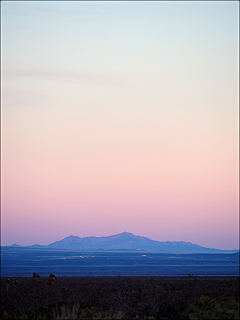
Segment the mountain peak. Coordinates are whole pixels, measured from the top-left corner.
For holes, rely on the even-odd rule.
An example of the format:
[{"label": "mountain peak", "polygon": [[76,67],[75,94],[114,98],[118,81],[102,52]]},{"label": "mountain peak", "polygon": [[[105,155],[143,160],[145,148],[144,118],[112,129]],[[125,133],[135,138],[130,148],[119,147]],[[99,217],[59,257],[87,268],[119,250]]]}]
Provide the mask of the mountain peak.
[{"label": "mountain peak", "polygon": [[59,241],[49,244],[48,247],[55,248],[64,249],[81,250],[85,251],[92,250],[100,250],[98,249],[107,250],[138,250],[140,249],[165,252],[220,252],[221,250],[214,249],[210,248],[205,248],[195,244],[189,242],[179,241],[172,242],[168,241],[164,242],[155,241],[143,236],[136,236],[129,232],[124,231],[124,232],[109,236],[95,237],[86,237],[80,238],[80,237],[71,235]]},{"label": "mountain peak", "polygon": [[118,234],[118,235],[131,236],[135,236],[135,235],[129,232],[124,231],[124,232]]}]

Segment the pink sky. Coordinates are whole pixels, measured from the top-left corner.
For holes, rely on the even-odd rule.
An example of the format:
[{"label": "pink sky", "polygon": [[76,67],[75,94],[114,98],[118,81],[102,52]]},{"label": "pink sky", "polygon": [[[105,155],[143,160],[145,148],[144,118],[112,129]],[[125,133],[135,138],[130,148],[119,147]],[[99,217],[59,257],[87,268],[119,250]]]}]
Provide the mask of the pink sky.
[{"label": "pink sky", "polygon": [[238,2],[194,3],[183,2],[123,3],[99,3],[93,8],[89,2],[80,3],[54,2],[16,3],[2,2],[2,190],[1,235],[2,245],[11,245],[15,243],[22,245],[47,244],[71,235],[81,236],[107,236],[126,231],[160,241],[188,241],[202,246],[223,249],[239,249],[239,135],[238,18]]}]

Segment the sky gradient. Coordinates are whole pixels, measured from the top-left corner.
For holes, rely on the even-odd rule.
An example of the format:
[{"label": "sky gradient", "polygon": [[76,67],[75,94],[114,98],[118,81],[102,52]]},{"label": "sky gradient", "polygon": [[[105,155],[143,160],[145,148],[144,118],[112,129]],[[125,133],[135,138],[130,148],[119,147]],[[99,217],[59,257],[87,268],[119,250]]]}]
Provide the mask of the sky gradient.
[{"label": "sky gradient", "polygon": [[239,5],[238,1],[190,2],[113,2],[1,1],[1,77],[2,81],[1,94],[1,156],[1,243],[6,246],[15,243],[22,245],[48,244],[68,236],[107,236],[126,231],[160,241],[188,241],[202,246],[223,249],[239,249],[239,39]]}]

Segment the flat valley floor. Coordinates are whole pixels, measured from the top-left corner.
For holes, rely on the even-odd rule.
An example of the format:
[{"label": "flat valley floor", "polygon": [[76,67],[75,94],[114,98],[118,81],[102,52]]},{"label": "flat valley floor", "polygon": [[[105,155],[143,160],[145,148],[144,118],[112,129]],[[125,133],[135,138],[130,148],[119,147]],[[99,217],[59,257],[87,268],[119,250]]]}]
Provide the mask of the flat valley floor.
[{"label": "flat valley floor", "polygon": [[1,275],[7,277],[32,276],[33,272],[46,276],[52,273],[58,276],[85,276],[89,277],[110,276],[138,276],[185,277],[189,273],[199,277],[237,277],[239,274],[239,253],[191,253],[185,254],[153,252],[145,250],[137,251],[126,251],[112,252],[108,251],[88,252],[75,251],[25,248],[1,247]]},{"label": "flat valley floor", "polygon": [[[103,251],[89,252],[27,248],[1,247],[1,319],[163,319],[239,319],[239,253],[206,254],[202,253],[190,254],[152,252],[147,250],[110,252]],[[48,284],[50,274],[54,274],[57,278],[52,284]],[[34,283],[33,273],[39,274],[40,278]],[[13,278],[22,280],[15,285]],[[189,281],[188,273],[192,275]],[[9,277],[9,287],[6,285]]]}]

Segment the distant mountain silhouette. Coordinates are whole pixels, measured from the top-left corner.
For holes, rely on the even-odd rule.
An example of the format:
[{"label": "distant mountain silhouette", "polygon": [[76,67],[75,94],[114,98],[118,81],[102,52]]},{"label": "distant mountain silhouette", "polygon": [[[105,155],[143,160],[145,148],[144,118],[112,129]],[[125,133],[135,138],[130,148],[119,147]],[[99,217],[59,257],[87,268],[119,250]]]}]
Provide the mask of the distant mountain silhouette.
[{"label": "distant mountain silhouette", "polygon": [[146,237],[138,236],[133,235],[135,234],[125,232],[114,235],[105,237],[80,237],[71,235],[59,241],[54,242],[46,246],[37,244],[29,246],[22,246],[15,244],[9,247],[19,247],[28,249],[64,249],[68,250],[91,251],[108,251],[112,250],[117,251],[124,250],[128,251],[135,250],[144,250],[164,252],[168,252],[175,253],[173,252],[186,253],[235,253],[235,252],[239,254],[239,250],[221,250],[213,248],[207,248],[188,242],[181,241],[171,242],[170,241],[162,242],[152,240]]},{"label": "distant mountain silhouette", "polygon": [[[47,246],[49,248],[79,250],[85,250],[83,251],[92,250],[149,250],[153,251],[174,252],[185,252],[194,253],[192,252],[201,253],[207,252],[212,253],[228,252],[232,250],[220,250],[212,248],[207,248],[188,242],[181,241],[173,242],[168,241],[164,242],[155,241],[145,237],[139,236],[135,236],[134,234],[125,232],[114,235],[105,237],[86,237],[82,238],[77,236],[69,236],[59,241],[52,243]],[[232,252],[236,252],[233,249]]]}]

